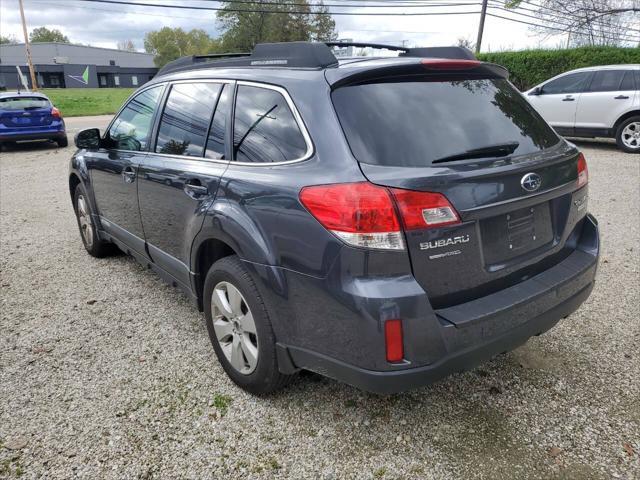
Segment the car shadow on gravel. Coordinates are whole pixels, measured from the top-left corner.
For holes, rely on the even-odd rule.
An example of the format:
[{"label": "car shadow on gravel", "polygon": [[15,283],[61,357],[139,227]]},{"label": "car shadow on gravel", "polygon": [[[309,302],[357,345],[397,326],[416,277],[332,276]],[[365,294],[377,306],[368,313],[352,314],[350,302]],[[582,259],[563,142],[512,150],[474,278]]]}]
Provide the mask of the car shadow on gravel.
[{"label": "car shadow on gravel", "polygon": [[60,148],[55,142],[44,140],[46,141],[33,141],[13,143],[9,143],[2,146],[0,151],[9,153],[10,152],[24,152],[42,150],[54,150]]}]

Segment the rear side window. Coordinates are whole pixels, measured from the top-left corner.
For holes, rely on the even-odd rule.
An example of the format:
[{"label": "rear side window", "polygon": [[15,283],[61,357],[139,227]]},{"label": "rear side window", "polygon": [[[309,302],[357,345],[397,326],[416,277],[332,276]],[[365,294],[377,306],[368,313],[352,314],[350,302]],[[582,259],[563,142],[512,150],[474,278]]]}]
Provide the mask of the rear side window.
[{"label": "rear side window", "polygon": [[213,110],[221,88],[221,83],[181,83],[173,85],[167,99],[162,115],[158,131],[158,137],[155,151],[159,153],[190,156],[202,157]]},{"label": "rear side window", "polygon": [[234,124],[234,159],[239,162],[266,163],[288,161],[301,158],[305,155],[307,148],[305,140],[284,96],[280,92],[270,89],[244,85],[240,85],[237,90]]},{"label": "rear side window", "polygon": [[532,153],[557,144],[560,140],[517,90],[504,79],[472,79],[444,81],[407,81],[364,84],[339,88],[333,92],[332,99],[344,132],[353,153],[360,162],[379,165],[416,167],[429,166],[433,161],[468,151],[503,144],[518,145],[513,150],[514,155]]},{"label": "rear side window", "polygon": [[590,75],[590,72],[581,72],[566,75],[557,79],[551,81],[544,85],[542,89],[542,94],[557,94],[578,93],[582,92]]},{"label": "rear side window", "polygon": [[601,92],[616,91],[620,90],[620,87],[626,72],[622,70],[603,70],[601,71],[597,71],[594,75],[588,91],[593,92]]},{"label": "rear side window", "polygon": [[636,90],[633,73],[635,73],[633,71],[629,70],[627,71],[626,71],[620,87],[621,92],[622,91],[629,91]]},{"label": "rear side window", "polygon": [[21,110],[33,110],[52,107],[48,99],[40,97],[34,97],[23,96],[19,97],[0,98],[0,110],[18,111]]},{"label": "rear side window", "polygon": [[114,143],[114,148],[125,150],[139,151],[147,149],[152,120],[164,86],[157,86],[146,90],[134,97],[120,113],[111,126],[109,130],[109,137]]}]

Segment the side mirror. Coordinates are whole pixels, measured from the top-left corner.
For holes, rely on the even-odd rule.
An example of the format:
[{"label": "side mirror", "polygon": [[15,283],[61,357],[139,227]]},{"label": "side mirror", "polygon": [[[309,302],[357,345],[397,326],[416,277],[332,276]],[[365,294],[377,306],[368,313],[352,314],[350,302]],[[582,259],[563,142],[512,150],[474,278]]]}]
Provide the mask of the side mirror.
[{"label": "side mirror", "polygon": [[100,148],[101,141],[100,132],[99,128],[92,128],[83,130],[77,133],[74,140],[76,147],[80,149],[96,149]]},{"label": "side mirror", "polygon": [[531,95],[541,95],[542,93],[542,88],[540,87],[536,87],[528,94]]}]

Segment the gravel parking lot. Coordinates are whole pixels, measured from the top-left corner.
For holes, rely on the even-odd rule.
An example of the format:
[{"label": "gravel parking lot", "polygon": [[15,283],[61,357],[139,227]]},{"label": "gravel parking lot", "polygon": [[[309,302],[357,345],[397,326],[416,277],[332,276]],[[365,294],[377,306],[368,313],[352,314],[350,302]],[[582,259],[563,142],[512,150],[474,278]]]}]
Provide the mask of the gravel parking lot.
[{"label": "gravel parking lot", "polygon": [[[640,157],[621,153],[610,143],[580,142],[590,166],[590,209],[600,220],[603,247],[598,282],[587,304],[552,331],[470,372],[453,376],[430,387],[386,398],[372,395],[309,373],[276,397],[257,399],[234,387],[217,362],[200,313],[180,294],[126,255],[99,260],[88,256],[81,245],[67,189],[67,162],[74,149],[42,145],[19,146],[0,155],[0,266],[1,270],[0,347],[0,477],[45,478],[408,478],[565,478],[576,479],[640,478]],[[70,131],[89,123],[105,124],[104,118],[69,121]]]}]

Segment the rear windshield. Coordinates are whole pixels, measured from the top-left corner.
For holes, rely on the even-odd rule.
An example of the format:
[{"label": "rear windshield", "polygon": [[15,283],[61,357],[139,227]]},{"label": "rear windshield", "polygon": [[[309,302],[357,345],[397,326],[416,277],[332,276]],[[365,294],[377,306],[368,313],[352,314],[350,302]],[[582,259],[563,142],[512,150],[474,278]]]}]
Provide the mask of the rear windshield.
[{"label": "rear windshield", "polygon": [[343,129],[353,153],[359,162],[387,166],[429,166],[435,160],[457,155],[467,151],[503,144],[516,145],[511,154],[518,155],[536,152],[559,143],[559,137],[541,118],[516,89],[503,79],[482,79],[439,81],[416,80],[406,81],[382,82],[341,87],[332,92],[332,99]]},{"label": "rear windshield", "polygon": [[30,110],[50,107],[50,103],[49,100],[41,97],[35,97],[21,96],[19,97],[0,98],[0,110]]}]

